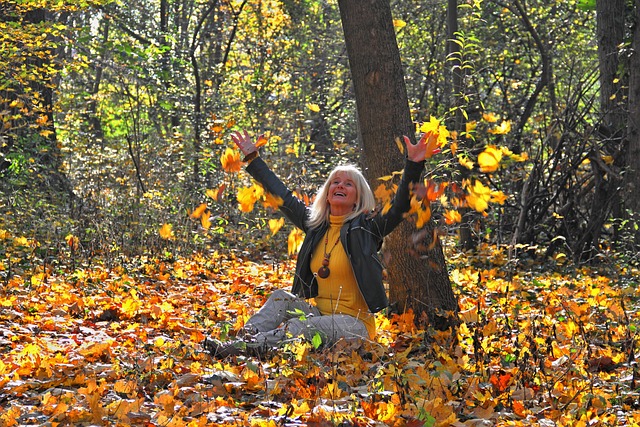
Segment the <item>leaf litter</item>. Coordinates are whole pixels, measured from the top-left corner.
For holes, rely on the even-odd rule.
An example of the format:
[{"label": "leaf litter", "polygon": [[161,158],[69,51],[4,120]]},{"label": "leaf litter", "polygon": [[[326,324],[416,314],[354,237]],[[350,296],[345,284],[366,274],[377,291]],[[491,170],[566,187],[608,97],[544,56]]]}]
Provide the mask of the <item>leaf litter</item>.
[{"label": "leaf litter", "polygon": [[0,426],[50,425],[187,426],[215,425],[288,426],[584,426],[640,426],[640,394],[638,390],[638,307],[637,272],[620,273],[631,280],[605,276],[585,268],[565,272],[515,273],[509,278],[499,264],[479,267],[462,255],[452,260],[450,275],[460,302],[460,325],[456,332],[417,328],[413,313],[377,315],[378,337],[375,342],[340,342],[328,348],[314,349],[311,344],[294,340],[262,358],[240,357],[216,361],[203,351],[202,342],[208,334],[223,339],[243,325],[274,289],[290,287],[293,261],[269,264],[248,261],[232,254],[213,254],[171,259],[141,257],[119,268],[96,266],[66,271],[43,271],[7,279],[0,291]]}]

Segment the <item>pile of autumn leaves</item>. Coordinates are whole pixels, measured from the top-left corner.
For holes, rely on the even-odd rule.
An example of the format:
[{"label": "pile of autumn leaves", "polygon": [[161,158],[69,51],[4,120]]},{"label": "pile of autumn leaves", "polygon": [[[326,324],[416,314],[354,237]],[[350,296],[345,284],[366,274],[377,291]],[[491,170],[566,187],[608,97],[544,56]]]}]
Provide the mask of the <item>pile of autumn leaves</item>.
[{"label": "pile of autumn leaves", "polygon": [[519,273],[505,277],[505,256],[499,249],[486,247],[484,268],[469,267],[476,262],[461,255],[450,255],[451,278],[461,303],[460,326],[454,333],[417,329],[411,314],[377,317],[379,336],[375,342],[344,343],[318,350],[298,340],[261,359],[239,357],[216,362],[202,351],[201,342],[208,333],[224,338],[243,323],[275,288],[289,288],[293,266],[291,262],[263,264],[217,253],[177,259],[139,258],[119,266],[92,265],[60,272],[42,271],[10,276],[0,290],[0,426],[27,425],[109,425],[162,426],[241,425],[264,426],[289,425],[426,426],[530,425],[551,426],[585,425],[640,425],[635,356],[637,349],[637,272],[623,272],[615,280],[588,270],[574,270],[572,275]]}]

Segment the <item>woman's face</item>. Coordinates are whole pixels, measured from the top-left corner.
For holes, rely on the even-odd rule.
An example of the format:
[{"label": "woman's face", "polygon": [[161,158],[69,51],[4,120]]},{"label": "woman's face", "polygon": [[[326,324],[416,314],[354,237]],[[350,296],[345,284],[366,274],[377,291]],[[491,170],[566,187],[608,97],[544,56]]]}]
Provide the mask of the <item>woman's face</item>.
[{"label": "woman's face", "polygon": [[340,172],[342,171],[336,173],[330,182],[327,201],[330,206],[330,213],[337,216],[345,215],[353,211],[357,200],[357,192],[355,183],[346,172]]}]

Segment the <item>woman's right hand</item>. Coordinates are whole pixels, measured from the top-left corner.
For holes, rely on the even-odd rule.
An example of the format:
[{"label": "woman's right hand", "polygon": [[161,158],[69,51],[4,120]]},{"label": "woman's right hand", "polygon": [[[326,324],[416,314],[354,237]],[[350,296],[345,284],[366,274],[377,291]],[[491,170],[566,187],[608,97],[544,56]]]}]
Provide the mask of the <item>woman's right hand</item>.
[{"label": "woman's right hand", "polygon": [[256,157],[258,153],[258,149],[256,145],[251,141],[251,138],[246,130],[242,131],[237,131],[232,133],[231,137],[234,142],[238,148],[245,156],[243,160],[244,162],[251,160]]}]

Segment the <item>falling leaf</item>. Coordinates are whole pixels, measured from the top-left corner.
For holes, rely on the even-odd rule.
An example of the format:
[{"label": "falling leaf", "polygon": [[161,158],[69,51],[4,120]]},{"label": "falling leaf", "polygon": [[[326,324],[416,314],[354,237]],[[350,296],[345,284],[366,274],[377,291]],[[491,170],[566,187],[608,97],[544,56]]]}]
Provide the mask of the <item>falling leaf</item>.
[{"label": "falling leaf", "polygon": [[190,215],[190,217],[194,219],[199,219],[206,210],[207,208],[207,204],[205,203],[201,203]]},{"label": "falling leaf", "polygon": [[427,190],[426,197],[429,202],[434,202],[441,197],[448,185],[447,183],[438,183],[433,180],[428,180],[426,188]]},{"label": "falling leaf", "polygon": [[264,134],[260,134],[255,143],[256,148],[259,148],[267,144],[268,141]]},{"label": "falling leaf", "polygon": [[270,208],[276,210],[280,208],[284,202],[282,198],[278,196],[276,196],[270,193],[266,192],[264,195],[263,202],[263,206],[266,208]]},{"label": "falling leaf", "polygon": [[211,212],[204,212],[201,217],[201,224],[203,228],[203,229],[207,230],[211,227],[211,223],[210,219],[211,215]]},{"label": "falling leaf", "polygon": [[301,230],[297,228],[293,228],[288,237],[288,254],[291,255],[298,253],[303,242],[304,236]]},{"label": "falling leaf", "polygon": [[268,221],[268,225],[272,236],[276,234],[281,228],[284,224],[285,220],[284,217],[282,217],[278,219],[271,219]]},{"label": "falling leaf", "polygon": [[400,29],[405,27],[407,25],[406,22],[400,19],[393,19],[393,25],[396,29]]},{"label": "falling leaf", "polygon": [[477,161],[481,172],[487,173],[494,172],[499,168],[502,157],[502,151],[493,145],[488,145],[483,152],[479,153]]},{"label": "falling leaf", "polygon": [[316,113],[320,111],[320,108],[317,104],[313,103],[307,103],[307,108],[313,112],[317,112]]},{"label": "falling leaf", "polygon": [[465,128],[466,136],[467,138],[471,138],[471,134],[476,130],[477,126],[477,121],[473,120],[475,121],[470,121],[465,124]]},{"label": "falling leaf", "polygon": [[474,167],[475,163],[466,156],[467,155],[459,154],[457,157],[460,164],[471,171]]},{"label": "falling leaf", "polygon": [[511,130],[511,122],[509,121],[502,121],[502,123],[498,127],[488,130],[488,133],[499,135],[503,135],[508,134]]},{"label": "falling leaf", "polygon": [[386,204],[386,203],[390,202],[393,196],[393,191],[388,188],[385,184],[381,184],[375,189],[374,194],[375,198],[382,204]]},{"label": "falling leaf", "polygon": [[466,200],[470,207],[478,212],[484,212],[488,208],[488,204],[491,197],[491,190],[487,187],[482,184],[479,180],[475,180],[473,185],[467,188],[469,193],[466,197]]},{"label": "falling leaf", "polygon": [[[396,136],[395,139],[395,143],[401,154],[404,154],[405,146],[401,139],[401,138]],[[381,179],[383,178],[378,178]]]},{"label": "falling leaf", "polygon": [[483,120],[489,123],[494,123],[498,121],[498,117],[493,113],[483,113],[482,116]]},{"label": "falling leaf", "polygon": [[445,222],[446,224],[451,225],[455,223],[460,223],[462,220],[461,214],[456,210],[446,210],[444,214]]},{"label": "falling leaf", "polygon": [[243,212],[251,212],[253,209],[255,204],[260,198],[263,195],[264,191],[259,185],[254,184],[253,186],[249,187],[244,187],[239,190],[237,195],[237,199],[240,205],[240,210]]},{"label": "falling leaf", "polygon": [[164,223],[166,224],[163,224],[159,231],[160,237],[166,240],[169,240],[174,238],[173,228],[171,224],[170,224]]},{"label": "falling leaf", "polygon": [[205,194],[212,199],[218,202],[222,200],[223,195],[226,188],[226,184],[224,183],[217,188],[215,189],[210,189],[206,190]]},{"label": "falling leaf", "polygon": [[242,168],[242,162],[240,152],[227,147],[225,151],[221,157],[221,163],[223,170],[230,173],[234,173],[239,172]]}]

